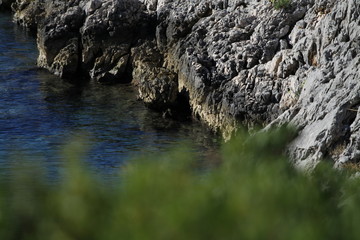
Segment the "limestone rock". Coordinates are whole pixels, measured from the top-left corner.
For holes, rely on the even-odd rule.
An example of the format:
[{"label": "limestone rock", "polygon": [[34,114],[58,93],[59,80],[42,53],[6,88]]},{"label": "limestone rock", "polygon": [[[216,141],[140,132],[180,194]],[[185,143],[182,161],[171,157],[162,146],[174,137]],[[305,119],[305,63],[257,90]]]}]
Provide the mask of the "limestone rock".
[{"label": "limestone rock", "polygon": [[[300,129],[299,136],[290,144],[289,153],[293,158],[296,164],[306,169],[314,167],[318,161],[324,158],[331,158],[339,164],[350,160],[359,161],[357,146],[360,133],[358,127],[359,123],[358,108],[360,104],[359,92],[360,88],[359,80],[360,76],[358,71],[360,63],[359,52],[359,37],[360,25],[358,20],[360,5],[357,1],[321,1],[316,3],[308,11],[303,21],[297,24],[290,35],[292,47],[292,52],[297,51],[303,55],[304,64],[296,74],[302,82],[300,88],[298,101],[276,120],[273,124],[280,124],[291,123]],[[328,28],[337,29],[335,33],[328,34]]]},{"label": "limestone rock", "polygon": [[63,78],[71,78],[73,74],[77,72],[78,63],[79,61],[79,57],[78,38],[74,38],[68,41],[68,45],[61,49],[54,59],[52,63],[51,68],[54,72],[54,74],[59,76]]},{"label": "limestone rock", "polygon": [[[168,109],[175,105],[178,93],[178,88],[177,75],[169,70],[161,66],[162,62],[162,55],[157,51],[153,42],[147,42],[132,50],[133,60],[133,78],[136,79],[136,84],[139,90],[139,98],[143,100],[148,107],[163,111]],[[142,54],[146,53],[145,58]]]},{"label": "limestone rock", "polygon": [[14,20],[19,24],[24,26],[33,31],[36,31],[39,20],[44,11],[43,4],[41,0],[15,0],[11,5],[11,7],[14,12]]},{"label": "limestone rock", "polygon": [[[23,0],[18,0],[13,6],[14,18],[18,23],[27,27],[38,30],[37,36],[39,52],[38,65],[64,78],[71,78],[79,74],[87,76],[102,83],[128,82],[128,60],[130,55],[131,47],[139,34],[147,25],[147,15],[143,13],[146,9],[140,2],[129,0],[111,0],[101,1],[95,0],[87,1],[83,0],[61,1]],[[73,42],[77,42],[76,47]]]}]

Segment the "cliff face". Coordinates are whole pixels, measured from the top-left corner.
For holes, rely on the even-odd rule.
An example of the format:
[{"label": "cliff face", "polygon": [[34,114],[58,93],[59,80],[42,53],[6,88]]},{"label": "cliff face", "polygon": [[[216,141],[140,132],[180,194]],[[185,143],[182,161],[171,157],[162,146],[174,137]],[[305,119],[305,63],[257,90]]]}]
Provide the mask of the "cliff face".
[{"label": "cliff face", "polygon": [[87,76],[102,83],[110,83],[120,81],[129,81],[124,76],[128,68],[130,49],[145,29],[140,26],[148,22],[147,15],[142,15],[144,7],[140,2],[134,1],[103,1],[99,0],[85,1],[54,1],[32,0],[20,0],[11,6],[15,12],[14,18],[17,22],[27,27],[37,30],[37,35],[39,52],[38,63],[39,66],[47,69],[60,77],[67,78],[77,81],[78,76]]},{"label": "cliff face", "polygon": [[268,0],[195,0],[191,1],[159,0],[74,0],[70,1],[18,0],[13,6],[15,20],[23,25],[37,30],[39,54],[38,65],[62,77],[78,81],[79,76],[87,76],[101,83],[126,82],[131,80],[139,88],[139,96],[148,106],[165,112],[170,115],[191,113],[214,129],[221,131],[227,138],[240,124],[250,128],[256,125],[271,126],[291,123],[300,129],[299,136],[290,144],[289,152],[297,165],[307,168],[314,166],[321,158],[330,157],[338,163],[350,160],[359,161],[360,127],[358,108],[360,101],[359,60],[360,45],[360,3],[356,0],[295,0],[287,9],[275,10]]}]

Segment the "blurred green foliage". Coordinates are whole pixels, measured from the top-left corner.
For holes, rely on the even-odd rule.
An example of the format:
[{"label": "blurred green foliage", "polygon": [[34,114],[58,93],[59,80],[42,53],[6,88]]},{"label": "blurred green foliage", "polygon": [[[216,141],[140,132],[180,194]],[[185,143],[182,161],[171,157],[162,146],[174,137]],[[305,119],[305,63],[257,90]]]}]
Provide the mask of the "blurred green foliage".
[{"label": "blurred green foliage", "polygon": [[320,164],[311,174],[298,171],[291,167],[287,158],[283,156],[284,146],[293,135],[291,131],[281,129],[273,132],[258,134],[250,138],[241,133],[222,147],[221,162],[218,166],[202,170],[196,167],[196,157],[193,152],[180,149],[172,151],[167,154],[133,161],[122,170],[119,183],[110,186],[97,181],[81,163],[87,148],[77,139],[66,148],[64,155],[68,162],[67,171],[64,178],[59,184],[48,185],[37,167],[33,169],[15,167],[12,181],[2,181],[0,194],[0,240],[73,240],[156,239],[188,239],[300,239],[356,239],[360,237],[360,179],[351,178],[347,172],[336,170],[325,164]]}]

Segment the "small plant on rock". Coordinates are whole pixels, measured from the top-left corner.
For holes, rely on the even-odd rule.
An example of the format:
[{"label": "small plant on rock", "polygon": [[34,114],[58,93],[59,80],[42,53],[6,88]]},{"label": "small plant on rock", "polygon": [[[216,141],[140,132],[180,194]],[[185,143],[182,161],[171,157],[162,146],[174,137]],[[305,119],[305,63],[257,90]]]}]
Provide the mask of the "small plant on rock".
[{"label": "small plant on rock", "polygon": [[273,5],[275,9],[279,9],[286,8],[290,5],[291,1],[292,0],[270,0],[270,1]]}]

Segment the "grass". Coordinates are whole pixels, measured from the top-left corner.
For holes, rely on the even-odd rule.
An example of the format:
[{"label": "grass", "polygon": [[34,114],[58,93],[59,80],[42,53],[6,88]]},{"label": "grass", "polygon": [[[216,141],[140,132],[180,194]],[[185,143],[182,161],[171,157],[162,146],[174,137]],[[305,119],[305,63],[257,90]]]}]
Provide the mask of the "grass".
[{"label": "grass", "polygon": [[119,182],[110,186],[97,181],[86,169],[81,160],[86,152],[84,147],[78,139],[66,148],[64,157],[67,161],[67,171],[62,181],[56,185],[47,184],[38,168],[28,169],[14,168],[13,178],[9,181],[2,181],[0,191],[0,239],[13,240],[58,240],[167,239],[287,239],[356,239],[360,237],[360,180],[349,177],[351,173],[347,171],[336,171],[326,164],[320,164],[310,175],[294,170],[288,160],[282,153],[285,145],[294,134],[281,128],[280,130],[249,137],[244,134],[240,134],[222,147],[220,165],[205,171],[195,168],[196,158],[191,151],[184,149],[173,150],[166,154],[143,158],[135,160],[122,169]]}]

